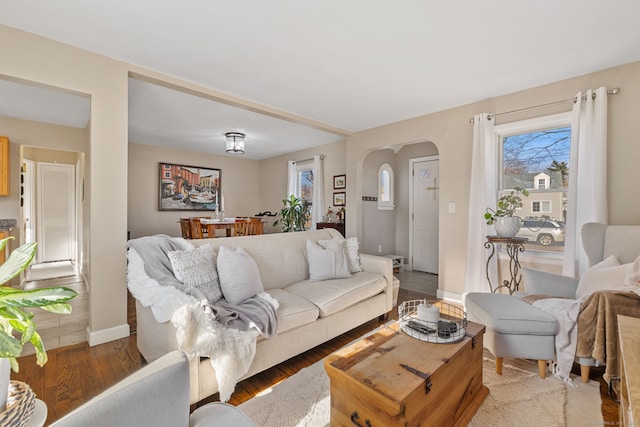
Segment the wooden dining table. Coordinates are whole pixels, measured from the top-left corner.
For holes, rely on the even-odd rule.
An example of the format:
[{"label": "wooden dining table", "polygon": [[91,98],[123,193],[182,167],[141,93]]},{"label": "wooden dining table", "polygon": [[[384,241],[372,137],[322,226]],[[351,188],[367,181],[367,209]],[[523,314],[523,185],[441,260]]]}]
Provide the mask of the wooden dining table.
[{"label": "wooden dining table", "polygon": [[[223,219],[201,219],[200,221],[202,225],[207,227],[207,234],[208,238],[215,238],[216,234],[216,230],[221,229],[226,229],[226,237],[232,237],[232,230],[236,221],[236,218],[225,218]],[[263,229],[264,219],[260,223],[261,228],[258,234],[263,234]]]}]

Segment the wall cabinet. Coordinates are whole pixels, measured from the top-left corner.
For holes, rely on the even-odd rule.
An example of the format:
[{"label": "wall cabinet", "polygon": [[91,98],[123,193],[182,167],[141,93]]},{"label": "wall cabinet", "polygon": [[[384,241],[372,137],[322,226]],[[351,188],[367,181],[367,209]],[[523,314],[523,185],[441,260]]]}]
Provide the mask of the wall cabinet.
[{"label": "wall cabinet", "polygon": [[10,143],[8,137],[0,136],[0,196],[9,196],[10,189],[9,186],[9,145]]}]

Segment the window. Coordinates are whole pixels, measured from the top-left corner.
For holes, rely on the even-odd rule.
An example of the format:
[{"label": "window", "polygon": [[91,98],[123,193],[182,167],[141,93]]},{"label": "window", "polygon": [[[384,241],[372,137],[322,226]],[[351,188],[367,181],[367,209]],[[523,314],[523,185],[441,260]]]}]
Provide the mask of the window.
[{"label": "window", "polygon": [[[295,194],[305,200],[310,207],[313,206],[313,202],[314,168],[313,160],[312,162],[298,162],[296,165],[296,192]],[[308,221],[305,225],[306,229],[311,227],[311,221]]]},{"label": "window", "polygon": [[551,205],[551,201],[545,200],[541,201],[532,201],[531,204],[531,208],[532,212],[537,213],[544,213],[542,214],[550,213],[552,212]]},{"label": "window", "polygon": [[393,170],[389,164],[385,163],[380,166],[378,173],[378,210],[392,210],[395,208],[394,201],[394,177]]},{"label": "window", "polygon": [[569,179],[569,162],[571,138],[571,114],[560,114],[536,119],[496,126],[500,157],[500,165],[498,197],[516,187],[526,188],[529,192],[529,196],[523,199],[523,207],[518,210],[518,215],[524,220],[518,236],[529,238],[527,250],[541,250],[558,253],[562,253],[564,248],[564,223],[566,216],[566,197]]}]

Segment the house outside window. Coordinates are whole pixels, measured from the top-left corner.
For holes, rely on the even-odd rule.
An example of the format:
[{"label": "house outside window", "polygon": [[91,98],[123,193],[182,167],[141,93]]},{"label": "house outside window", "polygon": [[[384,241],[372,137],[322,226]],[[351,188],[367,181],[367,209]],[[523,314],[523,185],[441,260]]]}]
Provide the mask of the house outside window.
[{"label": "house outside window", "polygon": [[523,207],[516,212],[523,221],[518,237],[525,237],[529,239],[526,245],[527,251],[543,251],[561,257],[564,251],[564,223],[566,216],[569,175],[569,161],[571,138],[571,113],[560,114],[496,126],[496,133],[499,146],[499,184],[498,197],[517,187],[526,188],[530,193],[528,197],[523,198]]}]

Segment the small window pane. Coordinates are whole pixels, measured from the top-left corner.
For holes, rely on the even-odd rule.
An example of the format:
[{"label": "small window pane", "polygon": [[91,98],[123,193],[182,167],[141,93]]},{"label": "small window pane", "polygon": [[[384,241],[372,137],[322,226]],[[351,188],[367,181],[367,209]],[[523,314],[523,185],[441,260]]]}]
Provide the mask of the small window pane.
[{"label": "small window pane", "polygon": [[381,178],[380,195],[381,201],[386,201],[387,203],[390,199],[389,190],[388,192],[389,186],[389,172],[386,170],[381,171],[381,175],[380,180]]}]

